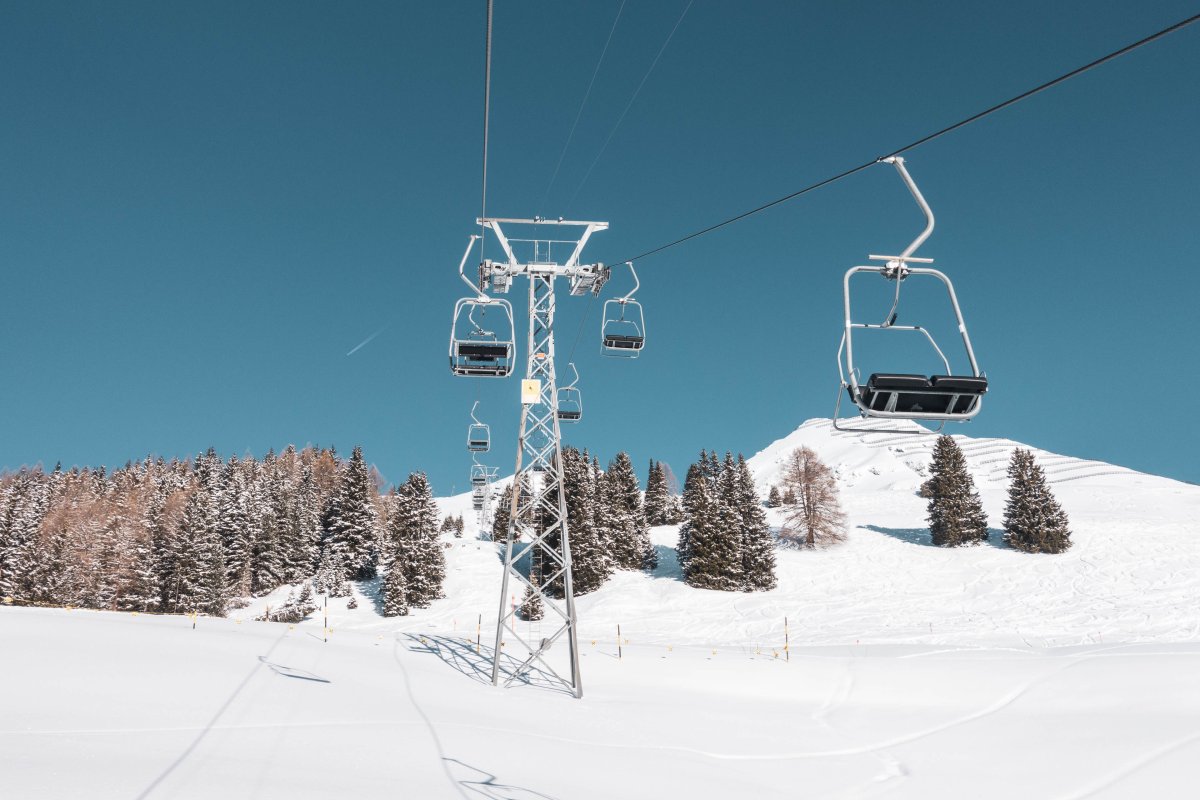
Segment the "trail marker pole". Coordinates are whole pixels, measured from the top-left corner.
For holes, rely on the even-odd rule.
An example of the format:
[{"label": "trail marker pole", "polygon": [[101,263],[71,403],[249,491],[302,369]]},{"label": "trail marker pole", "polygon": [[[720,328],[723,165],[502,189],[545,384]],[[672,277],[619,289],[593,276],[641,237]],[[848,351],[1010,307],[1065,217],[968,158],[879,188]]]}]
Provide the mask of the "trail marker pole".
[{"label": "trail marker pole", "polygon": [[787,617],[785,615],[784,621],[785,643],[784,649],[785,655],[785,661],[790,662],[789,638],[788,621]]},{"label": "trail marker pole", "polygon": [[617,638],[618,648],[618,655],[620,661],[623,657],[622,638],[620,626],[618,623],[617,627],[618,639]]},{"label": "trail marker pole", "polygon": [[325,595],[324,602],[324,623],[323,640],[326,644],[328,641],[328,594]]}]

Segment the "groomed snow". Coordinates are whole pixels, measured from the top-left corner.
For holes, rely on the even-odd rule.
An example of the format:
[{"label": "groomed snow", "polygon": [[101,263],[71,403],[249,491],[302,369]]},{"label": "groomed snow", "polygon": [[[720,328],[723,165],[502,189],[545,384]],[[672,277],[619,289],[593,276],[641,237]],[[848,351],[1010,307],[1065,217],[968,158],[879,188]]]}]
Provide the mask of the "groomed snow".
[{"label": "groomed snow", "polygon": [[[217,621],[82,611],[0,608],[0,758],[6,797],[406,797],[582,798],[1011,797],[1141,797],[1189,795],[1200,745],[1200,488],[1104,464],[1037,452],[1072,523],[1073,549],[1059,556],[1021,554],[1000,546],[998,529],[988,546],[947,550],[929,547],[919,487],[932,438],[833,431],[826,420],[812,420],[750,460],[761,489],[776,479],[784,455],[804,443],[837,468],[852,529],[846,544],[822,552],[780,552],[778,589],[754,596],[694,590],[679,582],[672,527],[653,530],[661,565],[654,575],[622,573],[579,602],[584,699],[537,687],[492,688],[487,675],[501,569],[493,543],[448,537],[446,598],[403,619],[378,616],[370,585],[360,585],[359,609],[331,600],[329,642],[323,642],[322,615],[294,627],[248,621],[286,590]],[[994,528],[999,528],[1004,498],[1003,470],[1014,441],[960,438]],[[469,494],[441,501],[443,510],[471,518]],[[783,617],[789,621],[790,654],[783,651]],[[616,625],[626,641],[617,659]],[[482,615],[482,647],[472,643]]]}]

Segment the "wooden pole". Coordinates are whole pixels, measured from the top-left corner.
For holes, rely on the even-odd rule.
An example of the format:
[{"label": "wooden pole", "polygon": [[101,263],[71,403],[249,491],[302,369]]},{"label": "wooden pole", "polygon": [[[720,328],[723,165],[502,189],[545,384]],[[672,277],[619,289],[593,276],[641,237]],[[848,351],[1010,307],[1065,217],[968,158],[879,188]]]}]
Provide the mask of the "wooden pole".
[{"label": "wooden pole", "polygon": [[480,613],[478,617],[477,626],[477,634],[476,645],[477,653],[480,652],[481,642],[481,630],[482,614]]},{"label": "wooden pole", "polygon": [[326,594],[324,601],[324,626],[323,639],[326,644],[328,640],[328,594]]},{"label": "wooden pole", "polygon": [[788,624],[788,620],[786,615],[784,619],[785,637],[785,661],[790,661],[789,638]]},{"label": "wooden pole", "polygon": [[620,626],[621,625],[617,624],[618,642],[618,652],[619,660],[623,658],[622,639]]}]

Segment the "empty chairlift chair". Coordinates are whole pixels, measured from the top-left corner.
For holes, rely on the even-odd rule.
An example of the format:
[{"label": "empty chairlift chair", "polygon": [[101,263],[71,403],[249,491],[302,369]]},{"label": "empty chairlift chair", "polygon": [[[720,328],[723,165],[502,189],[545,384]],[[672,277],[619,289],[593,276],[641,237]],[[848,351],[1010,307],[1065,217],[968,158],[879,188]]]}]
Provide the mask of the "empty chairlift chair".
[{"label": "empty chairlift chair", "polygon": [[578,422],[582,415],[582,399],[580,390],[575,387],[580,377],[574,364],[570,361],[569,365],[575,373],[574,379],[569,385],[557,389],[557,418],[562,422]]},{"label": "empty chairlift chair", "polygon": [[609,356],[632,358],[637,357],[644,346],[645,340],[645,326],[643,310],[639,302],[631,298],[640,285],[631,262],[626,262],[633,273],[635,287],[624,297],[607,300],[603,306],[602,325],[602,354]]},{"label": "empty chairlift chair", "polygon": [[482,487],[486,487],[488,480],[487,469],[485,465],[474,463],[471,469],[470,482],[474,490],[478,491]]},{"label": "empty chairlift chair", "polygon": [[472,408],[471,417],[473,421],[468,427],[467,447],[468,451],[473,452],[488,452],[490,448],[490,431],[489,426],[479,421],[475,415],[475,410],[479,404],[477,400]]},{"label": "empty chairlift chair", "polygon": [[[978,413],[988,386],[987,378],[980,373],[964,320],[952,283],[944,273],[933,268],[908,266],[914,263],[932,264],[932,259],[916,258],[911,255],[930,235],[934,226],[934,218],[931,210],[905,168],[903,158],[893,157],[883,161],[894,165],[927,218],[926,228],[900,256],[870,256],[871,260],[884,261],[884,266],[856,266],[848,270],[844,278],[845,327],[838,356],[841,383],[834,415],[834,426],[838,427],[841,396],[844,389],[863,417],[940,422],[938,430],[948,421],[967,421]],[[947,291],[970,367],[970,374],[953,374],[949,360],[927,329],[920,325],[895,325],[902,282],[913,276],[929,276],[941,281]],[[923,335],[936,353],[946,374],[872,373],[864,385],[854,364],[853,345],[854,330],[911,331]],[[860,272],[872,272],[896,283],[895,298],[883,324],[854,322],[851,312],[851,277]],[[900,428],[887,430],[902,433],[920,433],[922,429]]]}]

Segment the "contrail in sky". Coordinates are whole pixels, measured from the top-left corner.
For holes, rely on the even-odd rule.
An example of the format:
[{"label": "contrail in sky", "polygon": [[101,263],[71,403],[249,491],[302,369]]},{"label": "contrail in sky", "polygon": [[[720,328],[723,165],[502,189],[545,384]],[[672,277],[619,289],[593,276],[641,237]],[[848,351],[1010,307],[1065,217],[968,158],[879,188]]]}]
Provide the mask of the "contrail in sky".
[{"label": "contrail in sky", "polygon": [[372,334],[345,354],[347,356],[351,356],[360,349],[368,344],[385,330],[389,327],[390,323],[388,323]]}]

